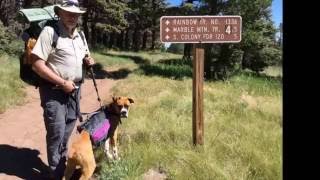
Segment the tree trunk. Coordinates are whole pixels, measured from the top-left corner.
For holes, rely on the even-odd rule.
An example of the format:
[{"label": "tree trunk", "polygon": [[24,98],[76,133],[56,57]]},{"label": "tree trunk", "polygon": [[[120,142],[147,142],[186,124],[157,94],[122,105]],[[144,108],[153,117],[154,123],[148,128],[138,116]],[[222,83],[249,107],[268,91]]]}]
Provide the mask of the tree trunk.
[{"label": "tree trunk", "polygon": [[98,37],[99,44],[103,45],[104,44],[105,32],[103,30],[99,30],[98,35],[99,39]]},{"label": "tree trunk", "polygon": [[[89,19],[89,14],[91,11],[91,10],[88,0],[83,0],[83,6],[86,7],[87,7],[86,13],[83,14],[82,19],[82,23],[83,31],[85,35],[88,45],[88,46],[91,45],[91,37],[89,33],[88,21]],[[58,0],[55,0],[55,4],[56,2]]]},{"label": "tree trunk", "polygon": [[148,30],[145,30],[143,34],[142,45],[142,49],[145,50],[147,46],[148,32]]},{"label": "tree trunk", "polygon": [[153,28],[152,33],[152,39],[151,46],[151,50],[154,50],[155,48],[155,46],[156,42],[155,44],[156,40],[156,32],[155,28]]},{"label": "tree trunk", "polygon": [[130,49],[129,45],[130,47],[130,42],[129,39],[130,41],[129,35],[129,31],[131,30],[127,29],[125,33],[125,50],[129,50]]},{"label": "tree trunk", "polygon": [[117,35],[117,47],[122,50],[123,48],[123,41],[125,33],[124,31],[121,31],[121,33]]},{"label": "tree trunk", "polygon": [[95,28],[95,23],[91,23],[91,43],[92,47],[96,47],[96,42],[97,38],[96,34],[97,36],[96,26]]},{"label": "tree trunk", "polygon": [[191,61],[191,56],[192,44],[184,44],[184,52],[183,59],[190,59]]},{"label": "tree trunk", "polygon": [[109,37],[110,35],[110,37],[108,45],[108,48],[112,48],[114,45],[114,41],[115,33],[111,32],[113,33],[110,33]]},{"label": "tree trunk", "polygon": [[109,38],[108,33],[104,32],[103,35],[103,44],[104,46],[108,46],[108,44]]},{"label": "tree trunk", "polygon": [[[204,70],[205,78],[210,79],[219,79],[218,75],[220,74],[218,73],[219,69],[221,69],[219,65],[220,62],[218,62],[220,59],[219,60],[220,52],[216,54],[217,48],[220,49],[220,45],[218,44],[212,45],[214,44],[205,44],[205,55],[206,53],[205,60]],[[218,0],[212,0],[208,2],[209,7],[209,14],[212,15],[216,15],[219,13],[218,10]],[[212,50],[216,51],[214,52],[216,53],[212,53]]]},{"label": "tree trunk", "polygon": [[91,42],[89,34],[88,21],[88,13],[85,13],[82,18],[82,21],[83,31],[85,35],[87,42]]},{"label": "tree trunk", "polygon": [[140,36],[139,28],[137,27],[136,27],[133,34],[133,50],[135,51],[139,51],[140,49],[140,43],[141,45],[140,40],[141,39]]},{"label": "tree trunk", "polygon": [[[157,29],[156,31],[157,27],[156,29],[157,23],[156,24],[157,20],[157,17],[154,15],[152,18],[152,28],[151,26],[152,31],[151,50],[154,50],[155,49],[156,39],[157,39],[156,35]],[[152,6],[154,12],[156,9],[156,1],[154,0],[152,0]]]},{"label": "tree trunk", "polygon": [[2,21],[3,25],[7,27],[8,25],[9,27],[9,23],[10,19],[9,20],[10,14],[11,5],[10,1],[6,0],[2,1],[0,3],[0,20]]}]

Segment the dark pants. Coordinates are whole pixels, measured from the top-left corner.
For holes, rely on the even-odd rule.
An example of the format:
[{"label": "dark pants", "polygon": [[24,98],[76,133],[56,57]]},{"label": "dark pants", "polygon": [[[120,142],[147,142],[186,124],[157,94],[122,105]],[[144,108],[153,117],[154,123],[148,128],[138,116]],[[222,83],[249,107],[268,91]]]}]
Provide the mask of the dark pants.
[{"label": "dark pants", "polygon": [[43,113],[45,125],[47,133],[46,135],[48,163],[50,168],[53,172],[56,177],[62,177],[65,167],[68,140],[75,126],[77,118],[79,114],[80,89],[76,90],[71,94],[67,94],[59,89],[55,89],[51,86],[44,85],[39,87],[40,96],[41,100],[41,105],[44,111]]}]

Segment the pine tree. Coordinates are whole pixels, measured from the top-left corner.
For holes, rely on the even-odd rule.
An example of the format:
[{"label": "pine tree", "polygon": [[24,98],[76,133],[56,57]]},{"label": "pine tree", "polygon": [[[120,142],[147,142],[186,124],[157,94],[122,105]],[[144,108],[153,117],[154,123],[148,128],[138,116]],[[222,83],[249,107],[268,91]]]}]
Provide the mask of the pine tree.
[{"label": "pine tree", "polygon": [[[99,35],[99,39],[103,39],[103,35],[107,34],[110,38],[114,34],[118,34],[128,26],[127,20],[125,18],[125,13],[129,10],[127,6],[123,1],[117,0],[86,0],[82,2],[87,9],[87,15],[84,15],[83,20],[84,28],[84,32],[89,31],[89,26],[91,31],[90,41],[93,47],[97,42],[97,35]],[[89,32],[87,32],[88,34],[89,36]],[[85,29],[88,28],[88,30]]]},{"label": "pine tree", "polygon": [[257,73],[261,72],[264,68],[268,66],[273,65],[280,61],[281,57],[281,52],[279,48],[275,43],[275,36],[276,30],[271,19],[271,8],[272,0],[257,0],[253,2],[249,0],[242,0],[239,2],[236,0],[229,0],[226,10],[227,13],[232,13],[241,15],[243,20],[242,39],[239,47],[243,52],[242,60],[241,63],[242,69],[247,68],[256,72]]},{"label": "pine tree", "polygon": [[246,68],[254,71],[258,73],[263,70],[267,66],[272,65],[279,61],[281,56],[281,51],[275,46],[274,39],[276,31],[271,20],[271,6],[272,0],[258,0],[254,1],[250,0],[203,0],[201,5],[200,12],[211,15],[240,15],[242,18],[242,41],[238,44],[206,44],[205,70],[206,78],[225,79],[227,78],[236,72]]}]

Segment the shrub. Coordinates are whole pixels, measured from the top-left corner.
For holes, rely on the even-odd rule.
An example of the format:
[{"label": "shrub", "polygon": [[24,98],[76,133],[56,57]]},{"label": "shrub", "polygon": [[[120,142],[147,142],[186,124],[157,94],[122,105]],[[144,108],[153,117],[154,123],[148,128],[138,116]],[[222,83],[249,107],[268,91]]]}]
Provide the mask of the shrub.
[{"label": "shrub", "polygon": [[16,55],[21,53],[24,47],[23,42],[23,41],[16,40],[16,38],[15,34],[11,32],[4,26],[3,25],[1,21],[0,22],[0,54],[4,53],[5,52],[8,54],[12,55]]}]

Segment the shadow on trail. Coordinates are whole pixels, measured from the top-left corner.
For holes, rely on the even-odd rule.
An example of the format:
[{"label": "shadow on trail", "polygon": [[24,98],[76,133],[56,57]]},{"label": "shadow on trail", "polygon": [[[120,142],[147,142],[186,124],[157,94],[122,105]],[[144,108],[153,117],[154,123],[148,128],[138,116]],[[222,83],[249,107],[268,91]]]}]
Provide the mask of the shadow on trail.
[{"label": "shadow on trail", "polygon": [[48,166],[41,160],[39,156],[40,152],[37,150],[26,148],[20,148],[4,144],[0,144],[0,173],[4,173],[4,174],[16,176],[22,179],[38,180],[43,179],[42,173],[43,174],[44,174],[48,172]]},{"label": "shadow on trail", "polygon": [[[104,70],[104,66],[99,63],[95,63],[97,64],[93,65],[93,69],[94,77],[97,79],[105,79],[105,78],[117,80],[127,78],[130,73],[132,73],[132,71],[126,68],[122,68],[115,71],[108,71]],[[86,78],[92,78],[92,76],[90,70],[87,70]]]}]

